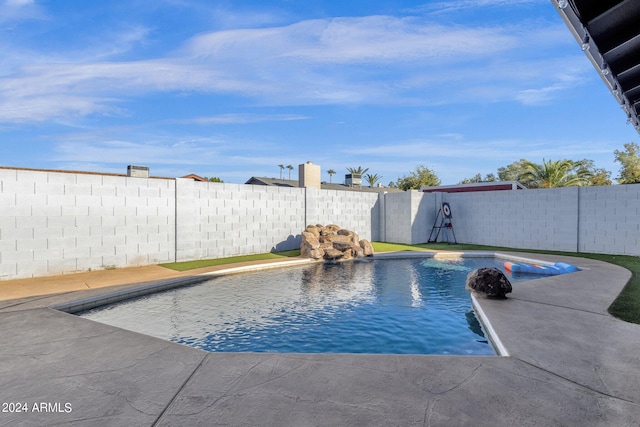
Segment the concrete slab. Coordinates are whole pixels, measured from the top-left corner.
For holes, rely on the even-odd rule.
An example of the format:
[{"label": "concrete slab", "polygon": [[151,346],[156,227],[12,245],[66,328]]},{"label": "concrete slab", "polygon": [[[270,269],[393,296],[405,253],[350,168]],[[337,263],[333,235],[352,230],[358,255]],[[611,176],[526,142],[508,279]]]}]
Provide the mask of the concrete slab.
[{"label": "concrete slab", "polygon": [[[11,403],[21,404],[22,412],[16,412],[14,408],[0,408],[0,425],[50,425],[152,425],[206,356],[204,352],[90,321],[49,309],[43,308],[19,312],[0,312],[0,334],[3,344],[0,348],[0,401],[3,405]],[[42,402],[46,406],[40,411]]]},{"label": "concrete slab", "polygon": [[[0,303],[0,399],[8,411],[0,411],[0,425],[278,425],[349,425],[598,426],[638,426],[640,418],[640,326],[622,322],[607,315],[606,310],[630,276],[626,270],[589,260],[574,259],[572,263],[590,268],[580,273],[518,285],[506,301],[479,300],[480,306],[512,356],[508,357],[465,357],[377,355],[209,353],[72,316],[46,307],[135,287],[114,281],[105,273],[100,286],[84,291],[51,286],[61,292],[54,295],[8,300]],[[9,411],[9,403],[26,403],[28,412]],[[34,411],[34,406],[43,403],[45,411]]]},{"label": "concrete slab", "polygon": [[563,257],[537,254],[532,256],[543,261],[572,263],[584,269],[578,272],[557,276],[553,276],[514,284],[514,292],[510,295],[514,298],[564,307],[569,307],[580,310],[608,315],[607,310],[612,301],[621,291],[631,277],[631,272],[619,266],[595,260],[583,258],[577,259],[569,257]]},{"label": "concrete slab", "polygon": [[159,420],[159,426],[200,425],[256,425],[319,426],[354,425],[372,426],[451,425],[494,426],[557,425],[630,425],[640,417],[640,407],[601,395],[513,358],[420,356],[255,354],[211,354]]},{"label": "concrete slab", "polygon": [[640,403],[640,327],[623,322],[611,317],[526,301],[510,300],[506,301],[486,301],[483,307],[500,339],[512,356],[601,393],[638,403]]},{"label": "concrete slab", "polygon": [[623,322],[609,315],[606,310],[613,300],[617,296],[631,276],[628,270],[611,264],[586,259],[574,260],[567,258],[567,262],[571,262],[588,270],[546,279],[540,279],[516,285],[512,296],[506,300],[483,300],[479,301],[501,341],[508,349],[510,355],[601,393],[640,404],[640,326]]}]

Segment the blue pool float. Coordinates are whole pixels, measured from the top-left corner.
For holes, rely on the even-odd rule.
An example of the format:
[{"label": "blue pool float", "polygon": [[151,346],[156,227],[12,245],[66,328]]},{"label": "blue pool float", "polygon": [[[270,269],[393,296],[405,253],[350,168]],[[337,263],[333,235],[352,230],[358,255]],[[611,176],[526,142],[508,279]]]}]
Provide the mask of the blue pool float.
[{"label": "blue pool float", "polygon": [[566,263],[558,262],[552,265],[539,265],[520,263],[505,262],[504,265],[505,269],[514,273],[523,273],[547,275],[559,275],[579,271],[578,267],[574,265]]}]

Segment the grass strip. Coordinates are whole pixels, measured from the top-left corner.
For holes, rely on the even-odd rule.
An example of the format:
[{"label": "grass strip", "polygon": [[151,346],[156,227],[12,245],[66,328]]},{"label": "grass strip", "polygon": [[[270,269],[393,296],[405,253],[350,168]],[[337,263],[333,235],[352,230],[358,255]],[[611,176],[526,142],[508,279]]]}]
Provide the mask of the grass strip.
[{"label": "grass strip", "polygon": [[250,255],[237,256],[221,258],[190,261],[158,264],[163,267],[178,271],[184,271],[207,267],[224,265],[252,261],[273,259],[291,257],[296,257],[300,255],[300,250],[293,250],[288,251]]}]

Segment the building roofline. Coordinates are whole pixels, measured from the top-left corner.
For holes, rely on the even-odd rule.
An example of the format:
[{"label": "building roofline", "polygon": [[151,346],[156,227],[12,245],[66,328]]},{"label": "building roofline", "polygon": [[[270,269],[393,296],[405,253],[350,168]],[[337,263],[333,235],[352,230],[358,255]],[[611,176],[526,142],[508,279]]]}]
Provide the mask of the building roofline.
[{"label": "building roofline", "polygon": [[[96,172],[73,170],[44,169],[38,168],[15,167],[7,166],[0,166],[0,169],[7,170],[17,170],[39,172],[67,173],[70,174],[96,175],[103,176],[108,176],[129,177],[125,174],[121,174],[101,172]],[[176,178],[165,177],[149,176],[148,179],[155,179],[172,180]]]}]

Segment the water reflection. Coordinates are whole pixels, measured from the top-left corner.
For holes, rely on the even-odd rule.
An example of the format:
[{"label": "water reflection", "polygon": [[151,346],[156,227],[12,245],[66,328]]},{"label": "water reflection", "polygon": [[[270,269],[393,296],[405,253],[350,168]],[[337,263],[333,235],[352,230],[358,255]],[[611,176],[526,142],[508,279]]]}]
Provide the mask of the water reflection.
[{"label": "water reflection", "polygon": [[304,267],[218,277],[205,283],[149,296],[130,302],[86,313],[85,317],[211,351],[343,352],[356,353],[479,354],[495,354],[484,338],[482,330],[471,309],[470,298],[464,287],[467,272],[472,268],[458,260],[376,260],[338,263],[334,264],[320,263]]}]

